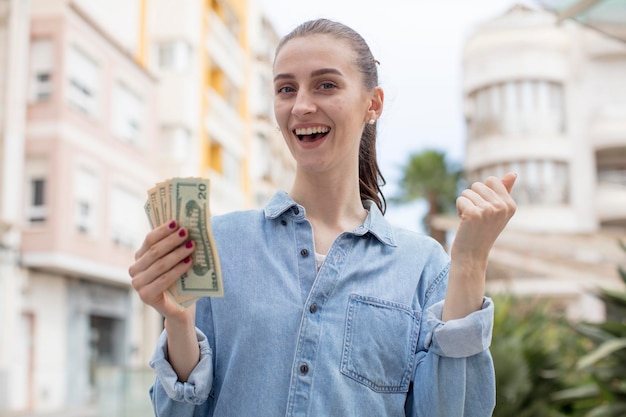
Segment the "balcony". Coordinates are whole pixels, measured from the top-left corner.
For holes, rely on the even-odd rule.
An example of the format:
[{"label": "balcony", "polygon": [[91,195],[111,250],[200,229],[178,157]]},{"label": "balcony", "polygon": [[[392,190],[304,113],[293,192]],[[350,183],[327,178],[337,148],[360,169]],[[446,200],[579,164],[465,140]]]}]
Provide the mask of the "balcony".
[{"label": "balcony", "polygon": [[215,13],[211,12],[208,17],[209,23],[209,33],[206,42],[209,55],[212,61],[216,63],[238,88],[243,88],[245,81],[245,59],[242,47],[236,38]]},{"label": "balcony", "polygon": [[624,138],[626,134],[626,105],[608,105],[597,109],[591,114],[589,134],[593,144],[596,149],[604,149],[616,146],[625,146],[626,142]]},{"label": "balcony", "polygon": [[626,201],[626,170],[615,170],[611,171],[602,171],[598,173],[598,184],[596,198],[596,210],[600,223],[607,224],[622,225],[626,226],[626,204],[623,203]]},{"label": "balcony", "polygon": [[205,127],[211,138],[227,149],[234,155],[241,157],[244,153],[243,141],[244,137],[244,122],[236,110],[231,106],[214,90],[210,88],[207,92],[207,98],[209,105],[209,111],[206,117],[205,123]]}]

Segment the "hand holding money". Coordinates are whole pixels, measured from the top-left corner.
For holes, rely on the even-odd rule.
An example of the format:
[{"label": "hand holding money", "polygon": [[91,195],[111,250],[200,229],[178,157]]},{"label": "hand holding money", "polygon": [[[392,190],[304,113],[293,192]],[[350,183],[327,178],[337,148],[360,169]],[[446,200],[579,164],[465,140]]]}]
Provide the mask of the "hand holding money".
[{"label": "hand holding money", "polygon": [[158,183],[148,191],[148,199],[144,206],[145,211],[152,229],[172,219],[176,220],[180,226],[187,229],[196,246],[192,258],[193,265],[178,281],[167,290],[168,295],[183,309],[191,305],[201,297],[223,297],[223,286],[219,258],[211,231],[209,204],[209,180],[200,178],[174,178]]}]

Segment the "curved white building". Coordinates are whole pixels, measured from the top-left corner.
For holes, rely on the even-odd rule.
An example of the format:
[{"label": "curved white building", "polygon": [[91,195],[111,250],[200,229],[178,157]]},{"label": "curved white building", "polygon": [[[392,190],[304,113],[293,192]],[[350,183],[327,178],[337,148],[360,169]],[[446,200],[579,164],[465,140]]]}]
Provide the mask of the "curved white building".
[{"label": "curved white building", "polygon": [[[481,181],[490,175],[502,176],[510,170],[520,174],[512,193],[518,204],[518,211],[492,250],[488,275],[488,289],[493,292],[508,291],[524,296],[548,297],[560,301],[565,313],[573,318],[600,319],[604,316],[602,305],[590,294],[597,286],[617,287],[620,283],[616,267],[624,262],[624,254],[617,244],[618,239],[626,240],[626,37],[619,39],[547,11],[515,6],[503,15],[479,27],[466,43],[463,59],[463,96],[467,130],[465,169],[470,181]],[[626,34],[626,21],[620,26]]]},{"label": "curved white building", "polygon": [[514,170],[520,175],[514,193],[520,208],[513,225],[524,230],[571,233],[592,232],[604,226],[626,226],[626,44],[570,21],[557,24],[557,15],[517,6],[504,15],[480,27],[467,43],[464,55],[464,97],[468,134],[465,166],[470,178],[478,180],[493,172],[497,175]]}]

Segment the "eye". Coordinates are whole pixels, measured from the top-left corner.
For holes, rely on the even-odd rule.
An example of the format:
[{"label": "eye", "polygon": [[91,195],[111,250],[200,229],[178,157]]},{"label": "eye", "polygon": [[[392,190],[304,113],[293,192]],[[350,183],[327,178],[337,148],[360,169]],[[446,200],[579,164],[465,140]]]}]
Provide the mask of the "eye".
[{"label": "eye", "polygon": [[330,82],[323,82],[325,83],[321,83],[319,88],[322,90],[328,90],[336,88],[336,86],[334,83]]},{"label": "eye", "polygon": [[295,92],[295,89],[290,86],[284,86],[277,89],[277,94],[285,94]]}]

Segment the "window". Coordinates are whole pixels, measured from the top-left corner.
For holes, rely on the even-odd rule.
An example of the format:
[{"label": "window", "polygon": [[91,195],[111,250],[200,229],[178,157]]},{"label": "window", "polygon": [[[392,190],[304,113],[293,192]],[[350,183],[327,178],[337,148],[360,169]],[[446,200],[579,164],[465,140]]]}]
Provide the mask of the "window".
[{"label": "window", "polygon": [[163,134],[161,150],[164,157],[176,160],[183,160],[189,157],[191,149],[191,134],[189,130],[181,126],[172,126],[170,127],[166,127],[162,129]]},{"label": "window", "polygon": [[25,209],[26,221],[30,224],[40,224],[46,221],[48,214],[47,201],[48,197],[47,166],[45,160],[31,159],[26,161],[25,165],[26,183],[26,191],[25,195],[26,211]]},{"label": "window", "polygon": [[483,167],[467,174],[470,181],[484,181],[489,174],[501,177],[507,172],[516,172],[520,174],[512,193],[519,206],[530,205],[560,205],[569,203],[569,176],[567,163],[561,161],[547,160],[525,160],[523,161],[514,161]]},{"label": "window", "polygon": [[90,115],[96,116],[97,111],[97,90],[98,86],[99,70],[96,62],[77,48],[73,46],[69,48],[68,67],[68,99],[70,104],[76,108]]},{"label": "window", "polygon": [[123,84],[119,82],[115,84],[113,94],[113,131],[116,136],[125,141],[131,143],[138,143],[140,140],[143,115],[143,102],[137,95]]},{"label": "window", "polygon": [[48,100],[52,94],[52,75],[54,63],[53,60],[53,42],[48,39],[38,39],[31,42],[30,59],[30,88],[29,97],[31,102],[38,102]]},{"label": "window", "polygon": [[100,191],[97,176],[87,168],[78,168],[75,175],[74,187],[75,201],[75,226],[78,232],[92,237],[97,235],[98,195]]},{"label": "window", "polygon": [[255,157],[251,159],[251,170],[256,180],[257,179],[261,179],[271,181],[272,155],[269,141],[266,136],[261,133],[257,133],[255,139],[252,143],[253,154]]},{"label": "window", "polygon": [[564,121],[563,94],[562,85],[554,82],[537,80],[522,80],[496,84],[482,88],[471,93],[468,99],[472,106],[473,112],[469,127],[471,139],[479,139],[495,135],[513,136],[526,135],[546,135],[562,133],[565,129]]},{"label": "window", "polygon": [[211,142],[211,143],[207,148],[209,165],[213,171],[223,174],[223,148],[219,143],[215,142]]},{"label": "window", "polygon": [[240,162],[238,158],[233,154],[227,150],[223,148],[223,176],[226,180],[235,185],[239,186],[241,179],[241,171]]},{"label": "window", "polygon": [[240,91],[224,72],[218,67],[213,67],[209,72],[211,86],[231,107],[237,111],[240,104]]},{"label": "window", "polygon": [[30,193],[29,222],[34,223],[44,222],[46,219],[45,190],[45,186],[46,182],[44,178],[32,178],[30,182]]},{"label": "window", "polygon": [[118,246],[130,249],[136,248],[139,244],[142,233],[142,225],[146,225],[146,221],[142,212],[143,203],[138,195],[121,186],[114,186],[112,193],[110,206],[111,220],[111,238],[114,244]]},{"label": "window", "polygon": [[184,71],[189,67],[190,57],[190,45],[186,42],[179,40],[163,42],[158,45],[158,67],[162,70],[169,70]]}]

